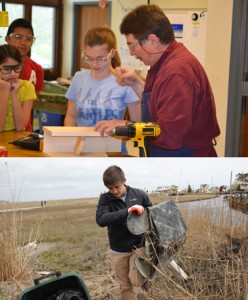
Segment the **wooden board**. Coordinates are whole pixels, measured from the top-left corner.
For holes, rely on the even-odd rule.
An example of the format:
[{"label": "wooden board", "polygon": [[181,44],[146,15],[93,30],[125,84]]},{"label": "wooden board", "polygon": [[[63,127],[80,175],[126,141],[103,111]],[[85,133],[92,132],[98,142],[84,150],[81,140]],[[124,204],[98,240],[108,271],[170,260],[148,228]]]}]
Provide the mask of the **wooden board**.
[{"label": "wooden board", "polygon": [[106,135],[102,137],[99,132],[95,131],[94,127],[74,127],[52,126],[43,126],[44,136],[43,155],[46,156],[99,156],[107,156],[106,152],[121,152],[121,140],[111,137]]},{"label": "wooden board", "polygon": [[[79,127],[61,126],[44,126],[43,128],[45,134],[45,131],[51,135],[52,136],[75,137],[75,136],[80,137],[78,136],[90,137],[88,136],[100,137],[100,133],[97,131],[95,131],[95,127]],[[107,135],[104,136],[107,137]]]}]

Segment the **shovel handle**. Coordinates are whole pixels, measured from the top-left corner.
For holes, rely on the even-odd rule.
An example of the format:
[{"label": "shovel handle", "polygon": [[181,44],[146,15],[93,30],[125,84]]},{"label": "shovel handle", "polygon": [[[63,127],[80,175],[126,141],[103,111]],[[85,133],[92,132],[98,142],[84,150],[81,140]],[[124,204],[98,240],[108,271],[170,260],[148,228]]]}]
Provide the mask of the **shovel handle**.
[{"label": "shovel handle", "polygon": [[43,275],[35,279],[34,280],[34,284],[37,285],[38,285],[40,281],[44,279],[52,276],[56,276],[58,277],[62,275],[63,274],[59,271],[55,271],[48,274],[44,275]]}]

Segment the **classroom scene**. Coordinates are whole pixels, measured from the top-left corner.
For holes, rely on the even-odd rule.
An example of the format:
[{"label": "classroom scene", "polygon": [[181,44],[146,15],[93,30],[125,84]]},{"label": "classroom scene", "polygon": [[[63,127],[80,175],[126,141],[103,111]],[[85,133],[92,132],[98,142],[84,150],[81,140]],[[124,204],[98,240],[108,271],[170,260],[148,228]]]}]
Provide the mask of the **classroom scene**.
[{"label": "classroom scene", "polygon": [[18,157],[94,156],[99,157],[243,157],[248,156],[247,87],[247,20],[246,1],[226,1],[224,12],[220,3],[212,0],[190,1],[125,1],[72,1],[67,0],[39,1],[22,1],[10,0],[2,2],[0,14],[0,90],[2,100],[0,104],[0,138],[1,156]]}]

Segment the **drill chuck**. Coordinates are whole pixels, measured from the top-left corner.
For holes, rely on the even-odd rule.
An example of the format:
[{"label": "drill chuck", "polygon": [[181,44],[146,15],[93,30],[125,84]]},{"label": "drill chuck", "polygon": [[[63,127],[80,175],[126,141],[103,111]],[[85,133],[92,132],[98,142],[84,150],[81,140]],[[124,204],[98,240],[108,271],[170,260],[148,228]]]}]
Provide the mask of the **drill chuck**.
[{"label": "drill chuck", "polygon": [[113,133],[117,136],[121,136],[134,137],[135,135],[135,127],[129,126],[120,126],[116,127],[113,131]]}]

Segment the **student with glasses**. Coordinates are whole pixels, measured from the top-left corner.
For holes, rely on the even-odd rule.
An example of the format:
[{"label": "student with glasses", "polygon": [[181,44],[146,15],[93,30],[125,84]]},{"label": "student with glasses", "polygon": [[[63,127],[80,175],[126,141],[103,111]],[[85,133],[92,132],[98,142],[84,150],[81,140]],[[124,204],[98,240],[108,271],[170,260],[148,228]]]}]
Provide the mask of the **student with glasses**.
[{"label": "student with glasses", "polygon": [[[37,98],[41,90],[43,90],[44,78],[44,71],[40,64],[39,64],[30,58],[29,55],[31,48],[35,41],[34,33],[33,28],[30,22],[23,18],[20,18],[15,20],[9,25],[5,39],[8,44],[16,47],[20,52],[22,57],[22,61],[23,67],[20,73],[20,79],[27,80],[33,83],[35,87]],[[26,128],[27,132],[32,130],[31,119]]]},{"label": "student with glasses", "polygon": [[[209,81],[205,72],[199,61],[189,52],[183,44],[179,43],[175,40],[173,28],[163,11],[156,5],[141,5],[131,11],[124,17],[120,26],[121,34],[124,34],[130,50],[130,55],[142,61],[145,65],[150,66],[145,82],[134,72],[123,67],[116,68],[118,83],[124,86],[131,86],[139,97],[142,97],[142,122],[154,122],[161,126],[161,134],[156,138],[149,141],[147,150],[149,156],[174,157],[208,157],[217,156],[213,146],[215,139],[220,133],[219,127],[216,115],[215,101]],[[99,124],[97,130],[101,132],[110,131],[111,127],[107,127],[103,124]]]},{"label": "student with glasses", "polygon": [[30,81],[18,79],[23,67],[22,62],[22,58],[21,54],[17,48],[13,46],[7,45],[2,45],[0,48],[0,117],[0,132],[9,130],[13,130],[22,131],[28,123],[30,118],[33,101],[37,99],[34,87]]},{"label": "student with glasses", "polygon": [[[114,68],[120,66],[120,58],[116,48],[116,38],[112,30],[106,27],[97,27],[88,30],[84,41],[85,49],[82,55],[82,59],[89,65],[90,69],[85,69],[76,73],[65,96],[68,100],[68,106],[66,116],[64,122],[65,126],[95,126],[100,120],[105,120],[101,122],[114,124],[119,122],[123,125],[128,121],[123,119],[127,108],[129,113],[130,121],[139,122],[141,117],[140,108],[140,100],[131,87],[123,87],[116,83]],[[127,153],[124,143],[123,145],[122,152]]]}]

